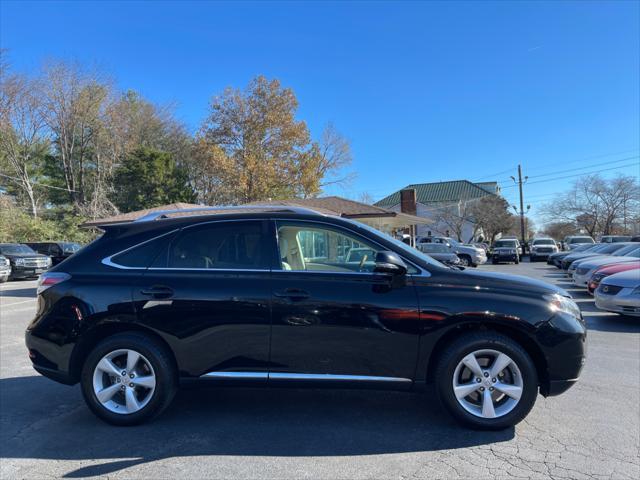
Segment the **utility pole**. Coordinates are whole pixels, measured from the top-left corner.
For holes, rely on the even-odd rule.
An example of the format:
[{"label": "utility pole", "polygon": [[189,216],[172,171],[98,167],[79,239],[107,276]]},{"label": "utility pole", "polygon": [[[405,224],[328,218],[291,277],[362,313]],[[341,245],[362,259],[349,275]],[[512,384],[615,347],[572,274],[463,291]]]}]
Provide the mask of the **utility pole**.
[{"label": "utility pole", "polygon": [[528,212],[530,208],[530,205],[528,205],[525,213],[524,207],[523,194],[523,184],[527,182],[528,177],[526,175],[523,182],[522,175],[522,171],[520,163],[518,166],[518,178],[516,181],[515,177],[511,176],[514,182],[518,185],[519,189],[519,196],[520,206],[519,213],[516,206],[513,206],[514,210],[520,215],[521,235],[521,241],[522,243],[523,255],[526,251],[525,226],[525,220],[524,216],[526,212]]}]

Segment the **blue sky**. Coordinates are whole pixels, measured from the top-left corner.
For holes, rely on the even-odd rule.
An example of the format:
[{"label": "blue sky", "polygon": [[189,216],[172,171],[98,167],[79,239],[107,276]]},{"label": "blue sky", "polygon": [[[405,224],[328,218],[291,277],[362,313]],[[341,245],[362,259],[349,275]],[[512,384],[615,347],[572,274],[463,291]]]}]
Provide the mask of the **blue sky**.
[{"label": "blue sky", "polygon": [[355,158],[351,169],[358,174],[348,190],[335,189],[328,192],[353,197],[368,191],[376,200],[410,183],[459,179],[503,181],[505,198],[515,203],[516,193],[509,178],[519,162],[531,180],[525,188],[525,202],[532,204],[534,216],[539,205],[567,187],[574,178],[552,179],[606,168],[603,175],[626,174],[640,175],[640,73],[640,3],[631,1],[474,2],[323,2],[319,3],[121,2],[0,2],[0,44],[8,50],[14,69],[33,72],[46,58],[61,58],[91,63],[113,75],[120,87],[137,89],[154,102],[175,102],[177,116],[195,130],[205,115],[209,99],[227,86],[244,86],[258,73],[277,78],[296,92],[300,105],[299,113],[316,137],[329,120],[351,140]]}]

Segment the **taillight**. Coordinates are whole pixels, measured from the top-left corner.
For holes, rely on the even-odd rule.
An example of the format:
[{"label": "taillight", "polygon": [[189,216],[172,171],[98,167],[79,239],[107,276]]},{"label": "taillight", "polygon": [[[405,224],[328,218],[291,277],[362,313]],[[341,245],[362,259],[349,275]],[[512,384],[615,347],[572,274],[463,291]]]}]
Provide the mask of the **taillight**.
[{"label": "taillight", "polygon": [[40,294],[52,286],[58,284],[67,280],[71,278],[71,275],[61,272],[44,272],[40,277],[38,281],[37,290],[37,294]]}]

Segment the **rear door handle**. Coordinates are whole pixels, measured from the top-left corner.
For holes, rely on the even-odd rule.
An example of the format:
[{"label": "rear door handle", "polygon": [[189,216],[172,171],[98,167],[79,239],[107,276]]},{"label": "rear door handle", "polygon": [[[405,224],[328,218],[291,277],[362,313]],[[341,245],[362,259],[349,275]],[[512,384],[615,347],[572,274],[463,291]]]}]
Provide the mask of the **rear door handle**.
[{"label": "rear door handle", "polygon": [[291,288],[289,288],[279,292],[274,292],[274,296],[282,298],[287,298],[291,300],[302,300],[310,297],[309,293],[303,290]]},{"label": "rear door handle", "polygon": [[156,285],[140,291],[141,295],[149,296],[159,299],[164,298],[169,298],[173,295],[174,291],[170,287],[164,286],[160,286]]}]

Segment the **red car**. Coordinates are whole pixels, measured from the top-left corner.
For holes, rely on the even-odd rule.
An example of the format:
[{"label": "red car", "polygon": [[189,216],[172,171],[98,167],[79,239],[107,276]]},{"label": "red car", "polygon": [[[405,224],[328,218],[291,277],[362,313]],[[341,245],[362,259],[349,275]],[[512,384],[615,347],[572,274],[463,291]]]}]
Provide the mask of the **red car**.
[{"label": "red car", "polygon": [[626,263],[604,265],[596,269],[589,280],[587,287],[589,293],[593,295],[600,283],[605,277],[618,273],[635,269],[640,269],[640,262],[630,262]]}]

